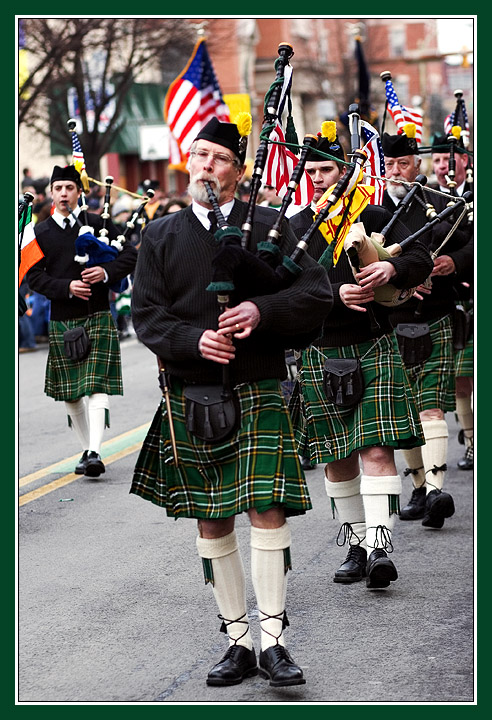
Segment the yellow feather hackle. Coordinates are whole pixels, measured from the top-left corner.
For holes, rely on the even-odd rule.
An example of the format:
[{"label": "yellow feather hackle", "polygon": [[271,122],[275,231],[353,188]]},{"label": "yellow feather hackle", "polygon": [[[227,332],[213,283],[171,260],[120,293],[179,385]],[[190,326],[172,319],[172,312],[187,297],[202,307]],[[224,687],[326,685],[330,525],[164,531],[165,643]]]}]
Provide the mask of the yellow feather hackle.
[{"label": "yellow feather hackle", "polygon": [[456,125],[451,128],[451,133],[455,138],[459,140],[461,136],[462,129],[460,126]]},{"label": "yellow feather hackle", "polygon": [[334,142],[336,138],[336,121],[324,121],[321,126],[321,136],[327,138],[329,142]]},{"label": "yellow feather hackle", "polygon": [[239,112],[234,121],[237,126],[239,134],[243,137],[247,136],[251,133],[252,127],[252,117],[250,113],[243,111]]},{"label": "yellow feather hackle", "polygon": [[408,138],[415,138],[416,131],[416,127],[414,123],[408,123],[403,126],[403,130],[405,134]]}]

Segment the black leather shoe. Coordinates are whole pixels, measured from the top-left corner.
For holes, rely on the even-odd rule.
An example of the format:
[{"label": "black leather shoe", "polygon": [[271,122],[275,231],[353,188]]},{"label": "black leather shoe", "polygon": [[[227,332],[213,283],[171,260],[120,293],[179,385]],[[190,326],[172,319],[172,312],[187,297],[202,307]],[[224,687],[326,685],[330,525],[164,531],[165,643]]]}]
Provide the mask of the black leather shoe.
[{"label": "black leather shoe", "polygon": [[254,647],[250,650],[243,646],[239,645],[232,645],[228,649],[222,659],[212,668],[207,677],[207,685],[222,686],[235,685],[241,683],[243,679],[253,676],[258,674],[257,662]]},{"label": "black leather shoe", "polygon": [[282,646],[278,644],[260,652],[259,663],[259,672],[262,677],[270,680],[270,685],[275,687],[305,684],[306,680],[300,667],[296,665],[287,650]]},{"label": "black leather shoe", "polygon": [[308,470],[313,470],[315,467],[315,465],[311,464],[310,460],[306,457],[302,457],[301,460],[301,466],[305,471]]},{"label": "black leather shoe", "polygon": [[444,524],[444,519],[452,516],[455,511],[454,501],[451,495],[438,489],[428,492],[426,499],[426,509],[424,518],[422,522],[422,526],[438,529],[442,528]]},{"label": "black leather shoe", "polygon": [[367,562],[366,571],[367,577],[366,582],[367,588],[383,588],[389,586],[390,582],[398,579],[398,574],[395,565],[388,557],[386,552],[382,549],[374,549],[370,554]]},{"label": "black leather shoe", "polygon": [[474,450],[472,445],[466,448],[464,456],[458,461],[457,466],[460,470],[473,470],[474,466]]},{"label": "black leather shoe", "polygon": [[340,567],[335,573],[333,580],[338,583],[351,583],[360,581],[366,576],[366,570],[367,554],[366,550],[359,545],[351,545],[346,558]]},{"label": "black leather shoe", "polygon": [[401,520],[414,520],[423,518],[425,514],[426,498],[426,490],[425,486],[414,488],[410,499],[407,505],[400,510],[399,516]]},{"label": "black leather shoe", "polygon": [[74,473],[80,475],[84,475],[86,470],[87,462],[88,450],[85,450],[74,470]]},{"label": "black leather shoe", "polygon": [[97,477],[105,472],[105,467],[103,463],[99,454],[94,451],[89,451],[87,458],[85,472],[84,474],[89,477]]}]

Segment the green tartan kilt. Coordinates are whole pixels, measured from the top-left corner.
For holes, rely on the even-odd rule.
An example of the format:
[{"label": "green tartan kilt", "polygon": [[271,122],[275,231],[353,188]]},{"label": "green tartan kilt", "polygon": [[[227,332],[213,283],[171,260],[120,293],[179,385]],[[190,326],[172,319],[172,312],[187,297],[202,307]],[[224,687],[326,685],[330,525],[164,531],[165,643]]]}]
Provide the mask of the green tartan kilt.
[{"label": "green tartan kilt", "polygon": [[241,410],[241,425],[235,435],[227,441],[214,445],[201,441],[187,431],[185,421],[185,401],[183,395],[183,382],[173,377],[170,399],[179,462],[178,467],[174,465],[167,410],[163,399],[156,413],[137,460],[130,492],[165,508],[168,516],[216,519],[232,516],[253,508],[260,512],[276,507],[283,507],[286,516],[301,514],[312,507],[306,482],[296,450],[289,413],[278,380],[267,380],[242,384],[236,388]]},{"label": "green tartan kilt", "polygon": [[[86,395],[97,393],[106,393],[110,395],[123,395],[123,389],[119,341],[116,328],[110,311],[101,311],[85,318],[71,319],[63,321],[49,321],[49,352],[47,360],[44,391],[47,395],[57,400],[74,401]],[[92,345],[88,358],[81,361],[73,361],[67,358],[64,352],[63,334],[66,329],[70,329],[84,324]]]},{"label": "green tartan kilt", "polygon": [[[424,444],[422,428],[412,395],[411,388],[393,335],[383,335],[376,344],[372,341],[335,348],[321,348],[322,356],[313,346],[302,352],[302,365],[298,373],[299,386],[293,394],[289,407],[295,431],[295,437],[300,451],[314,463],[328,463],[348,457],[354,452],[366,447],[387,446],[398,448],[411,448]],[[364,396],[356,406],[343,409],[327,401],[323,389],[323,367],[325,358],[360,357],[365,384]]]},{"label": "green tartan kilt", "polygon": [[438,408],[444,412],[455,411],[455,364],[454,357],[452,320],[450,314],[429,324],[432,346],[432,352],[430,356],[425,362],[412,366],[407,367],[407,371],[416,403],[419,413],[424,410]]},{"label": "green tartan kilt", "polygon": [[472,335],[463,349],[456,352],[455,361],[455,377],[474,377],[474,348],[473,335]]}]

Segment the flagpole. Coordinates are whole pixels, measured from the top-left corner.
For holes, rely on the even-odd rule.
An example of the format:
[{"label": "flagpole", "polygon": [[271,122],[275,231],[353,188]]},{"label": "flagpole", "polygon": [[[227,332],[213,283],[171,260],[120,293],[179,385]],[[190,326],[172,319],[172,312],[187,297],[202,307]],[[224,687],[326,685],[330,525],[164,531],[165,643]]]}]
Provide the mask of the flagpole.
[{"label": "flagpole", "polygon": [[[388,106],[388,100],[386,97],[381,130],[381,138],[384,132]],[[384,71],[380,73],[380,78],[385,85],[387,80],[391,80],[392,76],[390,71]]]},{"label": "flagpole", "polygon": [[20,255],[22,243],[24,232],[27,222],[26,223],[29,208],[32,204],[34,199],[34,195],[27,190],[24,194],[24,198],[19,205],[19,221],[21,221],[21,226],[19,230],[18,250],[19,254],[19,267],[20,265]]},{"label": "flagpole", "polygon": [[[19,230],[18,251],[18,268],[20,272],[21,260],[21,250],[24,231],[27,223],[28,211],[34,200],[34,195],[27,190],[24,194],[24,199],[19,203],[18,214],[18,220],[21,222],[21,226]],[[19,289],[18,294],[18,311],[19,317],[23,316],[27,310],[27,304]]]},{"label": "flagpole", "polygon": [[[89,223],[87,213],[88,207],[84,190],[85,190],[84,184],[86,176],[82,177],[82,172],[85,171],[85,160],[82,160],[84,164],[80,173],[82,183],[83,183],[82,187],[81,196],[82,204],[80,209],[84,214],[84,223],[87,227]],[[76,121],[72,118],[67,121],[68,129],[71,134],[72,138],[72,158],[74,161],[74,141],[80,145],[80,140],[79,142],[78,136],[75,130],[76,125]],[[87,181],[87,189],[88,187],[88,179]],[[75,161],[73,164],[75,165]]]}]

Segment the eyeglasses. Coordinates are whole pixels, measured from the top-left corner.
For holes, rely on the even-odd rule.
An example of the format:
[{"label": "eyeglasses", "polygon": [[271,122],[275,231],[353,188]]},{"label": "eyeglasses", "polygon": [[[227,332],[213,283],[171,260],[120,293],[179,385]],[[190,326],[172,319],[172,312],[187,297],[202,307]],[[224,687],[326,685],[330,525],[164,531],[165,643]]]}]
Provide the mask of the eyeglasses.
[{"label": "eyeglasses", "polygon": [[189,152],[191,157],[197,157],[201,161],[205,162],[209,157],[219,166],[227,165],[229,163],[234,163],[236,159],[219,153],[209,152],[203,149],[200,149]]}]

